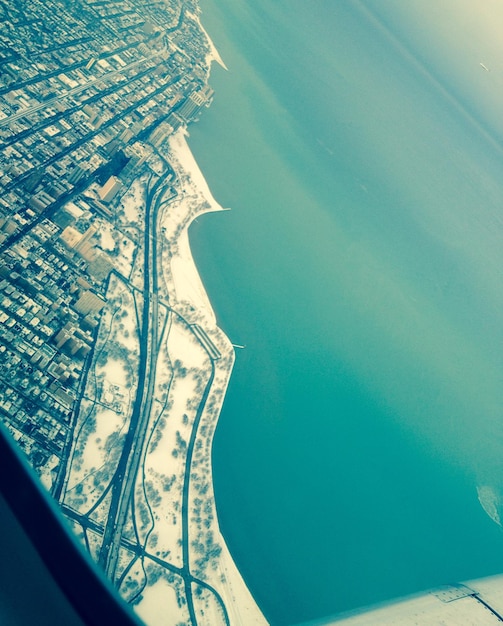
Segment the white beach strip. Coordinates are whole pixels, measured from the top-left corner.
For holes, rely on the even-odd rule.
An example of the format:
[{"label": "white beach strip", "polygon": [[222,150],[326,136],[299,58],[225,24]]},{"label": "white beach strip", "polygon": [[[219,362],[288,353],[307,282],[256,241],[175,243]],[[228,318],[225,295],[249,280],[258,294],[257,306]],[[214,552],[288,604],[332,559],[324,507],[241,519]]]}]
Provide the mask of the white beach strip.
[{"label": "white beach strip", "polygon": [[212,326],[216,326],[216,319],[209,300],[191,254],[189,239],[187,231],[185,231],[179,235],[178,244],[178,254],[172,257],[171,266],[177,301],[184,303],[189,303],[197,312],[203,316],[207,325]]},{"label": "white beach strip", "polygon": [[253,598],[240,573],[227,547],[223,538],[221,540],[223,547],[222,553],[220,559],[219,570],[217,573],[225,577],[226,583],[220,589],[224,598],[225,603],[228,610],[231,624],[246,626],[265,626],[267,623],[262,613]]},{"label": "white beach strip", "polygon": [[202,197],[209,205],[209,210],[217,211],[225,209],[215,200],[203,175],[190,149],[186,140],[188,133],[182,126],[177,132],[170,136],[169,141],[170,155],[174,156],[181,166],[184,171],[190,178],[196,189]]},{"label": "white beach strip", "polygon": [[[191,254],[187,229],[188,223],[178,237],[178,249],[171,259],[172,278],[175,286],[175,297],[178,302],[187,302],[215,329],[216,335],[212,335],[223,354],[231,355],[230,365],[227,374],[221,372],[223,393],[217,402],[216,415],[219,416],[225,393],[228,379],[234,358],[234,353],[231,342],[219,328],[217,331],[215,316]],[[253,598],[231,556],[221,532],[218,541],[222,548],[217,571],[207,569],[208,581],[222,596],[229,614],[231,626],[266,625],[266,621],[258,606]],[[169,138],[169,159],[178,176],[180,187],[180,202],[185,205],[184,213],[191,216],[192,220],[203,213],[224,210],[214,198],[202,173],[186,141],[187,131],[181,129]]]},{"label": "white beach strip", "polygon": [[[180,195],[181,208],[183,213],[191,216],[191,222],[199,216],[207,212],[220,211],[224,210],[213,197],[206,181],[186,141],[187,131],[182,128],[169,138],[169,145],[170,161],[177,173],[179,179]],[[202,283],[191,253],[188,232],[189,223],[178,236],[177,243],[177,252],[172,256],[171,265],[175,287],[175,292],[174,296],[178,302],[188,303],[201,314],[211,326],[216,326],[216,319],[205,289]]]},{"label": "white beach strip", "polygon": [[213,62],[217,63],[224,69],[228,71],[228,69],[221,57],[217,49],[209,35],[202,25],[200,19],[198,15],[191,14],[191,15],[198,25],[205,37],[210,48],[210,53],[206,59],[209,65]]}]

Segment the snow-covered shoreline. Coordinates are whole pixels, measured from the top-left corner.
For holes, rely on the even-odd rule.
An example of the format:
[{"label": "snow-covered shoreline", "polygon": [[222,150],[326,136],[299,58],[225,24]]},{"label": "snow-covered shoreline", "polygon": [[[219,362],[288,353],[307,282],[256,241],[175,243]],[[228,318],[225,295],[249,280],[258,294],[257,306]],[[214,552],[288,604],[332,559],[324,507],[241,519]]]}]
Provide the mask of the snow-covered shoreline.
[{"label": "snow-covered shoreline", "polygon": [[198,26],[206,39],[210,49],[210,52],[206,59],[208,66],[210,67],[212,62],[215,62],[220,65],[223,69],[228,70],[226,65],[220,55],[214,43],[202,24],[199,15],[192,15]]},{"label": "snow-covered shoreline", "polygon": [[[223,393],[219,397],[214,413],[212,433],[214,432],[225,396],[234,360],[233,348],[227,336],[217,327],[214,313],[193,259],[187,231],[190,224],[197,216],[207,212],[226,210],[216,201],[187,143],[185,131],[179,131],[170,138],[169,147],[173,166],[177,172],[179,180],[185,180],[185,195],[181,202],[197,202],[200,208],[196,211],[187,206],[185,211],[193,217],[180,234],[177,259],[173,257],[171,265],[178,298],[188,301],[197,312],[199,317],[214,325],[213,331],[219,347],[225,346],[227,354],[232,355],[231,364],[224,367],[223,377],[225,381],[219,386]],[[219,560],[218,570],[212,573],[215,586],[221,591],[231,618],[231,624],[266,624],[265,619],[247,587],[229,552],[223,536],[218,528],[220,535],[218,541],[223,548]],[[226,582],[222,585],[222,574]],[[209,451],[211,459],[211,440]],[[189,188],[191,193],[186,193]]]}]

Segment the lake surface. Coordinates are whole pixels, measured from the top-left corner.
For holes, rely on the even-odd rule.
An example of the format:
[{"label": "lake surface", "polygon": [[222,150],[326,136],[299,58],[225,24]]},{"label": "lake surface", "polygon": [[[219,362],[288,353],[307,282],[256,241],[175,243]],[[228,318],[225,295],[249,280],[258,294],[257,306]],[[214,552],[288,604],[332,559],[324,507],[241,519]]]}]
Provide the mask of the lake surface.
[{"label": "lake surface", "polygon": [[497,116],[488,94],[478,109],[477,92],[481,71],[478,55],[464,77],[455,45],[444,37],[435,2],[411,2],[409,13],[398,2],[375,2],[203,0],[203,21],[230,71],[213,67],[211,83],[216,92],[214,103],[191,128],[190,145],[217,200],[233,211],[201,217],[190,232],[194,256],[221,326],[233,342],[247,346],[237,352],[236,365],[215,438],[213,461],[217,504],[222,530],[237,564],[267,619],[274,625],[294,624],[435,586],[503,571],[503,535],[478,502],[477,487],[489,486],[497,510],[503,480],[502,364],[501,353],[503,160]]}]

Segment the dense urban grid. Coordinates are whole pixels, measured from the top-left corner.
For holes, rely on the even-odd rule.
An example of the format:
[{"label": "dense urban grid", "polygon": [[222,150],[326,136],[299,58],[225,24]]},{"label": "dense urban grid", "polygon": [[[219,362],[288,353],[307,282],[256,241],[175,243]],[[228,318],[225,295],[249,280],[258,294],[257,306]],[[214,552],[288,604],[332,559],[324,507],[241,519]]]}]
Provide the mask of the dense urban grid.
[{"label": "dense urban grid", "polygon": [[122,595],[148,622],[157,623],[155,607],[172,611],[174,623],[231,623],[229,609],[213,582],[226,583],[218,561],[221,552],[210,478],[211,436],[234,358],[226,337],[177,294],[170,261],[177,256],[178,237],[196,215],[207,210],[170,150],[170,139],[185,128],[212,99],[208,82],[210,45],[199,23],[197,3],[191,0],[0,1],[0,181],[0,416],[94,559],[102,566]]},{"label": "dense urban grid", "polygon": [[[54,483],[64,471],[65,448],[72,437],[72,422],[87,359],[92,349],[110,275],[114,267],[114,255],[103,250],[96,235],[106,222],[115,226],[117,197],[136,178],[169,133],[191,120],[208,98],[204,46],[193,48],[202,37],[194,37],[190,22],[182,20],[187,5],[177,4],[118,2],[46,2],[3,4],[4,33],[0,37],[0,101],[1,193],[0,200],[1,308],[2,396],[0,407],[14,435],[36,468],[42,469],[53,454],[59,459]],[[190,41],[193,56],[182,53]]]}]

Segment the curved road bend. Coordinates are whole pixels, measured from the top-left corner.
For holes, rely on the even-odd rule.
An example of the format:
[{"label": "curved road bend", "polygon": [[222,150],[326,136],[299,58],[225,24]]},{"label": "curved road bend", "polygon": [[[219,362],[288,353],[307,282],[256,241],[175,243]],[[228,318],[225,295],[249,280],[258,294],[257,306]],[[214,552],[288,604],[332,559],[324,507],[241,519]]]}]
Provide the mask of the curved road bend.
[{"label": "curved road bend", "polygon": [[[201,584],[190,572],[190,548],[189,525],[189,496],[193,454],[200,423],[215,377],[215,359],[211,354],[207,346],[202,342],[190,323],[179,313],[171,308],[172,313],[184,322],[207,354],[211,365],[211,372],[207,382],[197,410],[188,445],[185,466],[184,480],[182,492],[182,544],[183,566],[182,576],[184,580],[188,609],[193,625],[197,626],[192,593],[192,583]],[[218,592],[206,583],[202,586],[212,591],[221,606],[226,626],[230,626],[230,621],[224,601]]]},{"label": "curved road bend", "polygon": [[[140,558],[146,557],[158,565],[183,578],[184,574],[184,569],[172,564],[156,555],[150,553],[142,546],[126,538],[121,538],[121,546],[136,556]],[[62,509],[67,517],[73,520],[80,525],[83,529],[90,530],[98,535],[103,535],[103,525],[79,513],[66,505],[62,505]],[[222,608],[224,615],[228,616],[222,596],[216,589],[206,582],[192,576],[192,582],[204,588],[213,593]],[[230,624],[226,617],[226,625]]]}]

